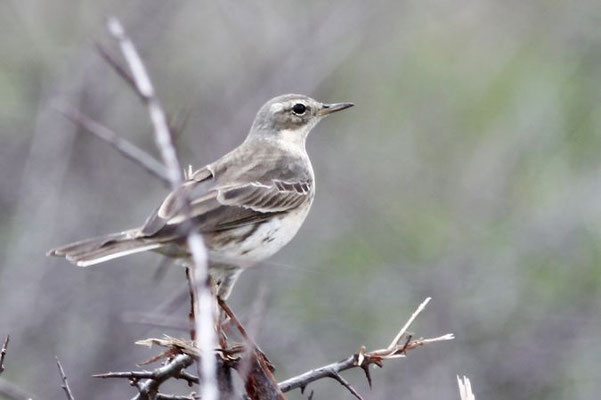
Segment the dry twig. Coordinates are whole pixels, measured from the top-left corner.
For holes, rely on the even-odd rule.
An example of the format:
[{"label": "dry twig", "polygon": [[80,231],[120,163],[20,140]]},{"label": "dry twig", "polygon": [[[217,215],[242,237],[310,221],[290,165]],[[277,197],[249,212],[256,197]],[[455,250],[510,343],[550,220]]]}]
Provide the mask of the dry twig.
[{"label": "dry twig", "polygon": [[284,393],[297,388],[303,390],[309,384],[317,380],[325,378],[331,378],[335,379],[345,386],[356,398],[361,398],[359,394],[338,374],[342,371],[353,368],[362,368],[366,375],[368,382],[371,387],[371,379],[369,367],[372,363],[382,368],[384,360],[405,357],[406,352],[420,346],[431,343],[450,340],[454,338],[453,334],[447,334],[435,338],[411,340],[411,335],[404,342],[403,340],[409,327],[432,298],[427,298],[417,309],[403,326],[388,347],[368,352],[363,346],[359,352],[341,361],[333,363],[327,365],[307,372],[279,383],[280,388]]},{"label": "dry twig", "polygon": [[142,383],[138,385],[139,394],[132,399],[134,400],[154,400],[160,385],[167,380],[175,377],[179,375],[183,369],[189,366],[193,363],[194,359],[188,355],[182,354],[173,358],[172,361],[164,366],[153,371],[152,378],[147,379]]},{"label": "dry twig", "polygon": [[130,381],[132,385],[136,386],[139,392],[132,400],[180,399],[196,399],[200,397],[193,393],[187,396],[179,396],[163,394],[158,392],[161,384],[170,379],[185,380],[189,386],[200,383],[200,379],[196,376],[188,373],[185,369],[197,360],[200,355],[198,349],[184,341],[173,338],[167,337],[164,339],[148,339],[136,342],[136,344],[149,346],[156,345],[168,348],[164,353],[141,364],[146,364],[164,358],[168,358],[166,364],[151,371],[146,370],[142,371],[112,372],[102,374],[92,375],[96,378],[107,379],[126,379]]},{"label": "dry twig", "polygon": [[[138,371],[116,372],[111,372],[100,374],[93,375],[93,377],[103,379],[127,379],[131,381],[137,381],[145,379],[155,379],[157,374],[156,370],[154,371]],[[181,379],[186,381],[190,384],[199,384],[199,380],[198,377],[181,370],[178,372],[174,370],[175,373],[170,377],[176,379]]]},{"label": "dry twig", "polygon": [[4,362],[8,347],[8,346],[10,339],[10,335],[7,335],[0,352],[0,375],[4,370]]},{"label": "dry twig", "polygon": [[130,142],[122,138],[112,130],[84,114],[80,111],[70,106],[65,105],[58,107],[58,111],[75,124],[81,128],[107,143],[115,149],[126,158],[138,164],[146,171],[161,181],[164,185],[169,185],[169,179],[165,170],[164,166],[153,157]]},{"label": "dry twig", "polygon": [[169,395],[163,394],[159,394],[154,398],[157,400],[200,400],[200,397],[194,393],[191,394],[187,396]]},{"label": "dry twig", "polygon": [[[156,95],[155,90],[144,65],[132,41],[127,35],[120,22],[115,18],[110,18],[107,23],[108,30],[118,43],[122,54],[128,66],[137,93],[146,106],[155,134],[155,139],[165,165],[172,190],[177,190],[183,182],[184,178],[183,173],[176,151],[166,115]],[[190,227],[187,233],[187,242],[194,264],[189,273],[191,283],[193,290],[197,291],[198,309],[195,313],[196,317],[196,332],[199,347],[205,356],[201,358],[201,365],[203,381],[201,397],[206,400],[212,400],[218,398],[218,390],[216,382],[216,360],[211,355],[216,345],[216,336],[214,331],[213,298],[206,283],[208,279],[207,256],[202,237],[199,233]],[[186,193],[182,191],[181,195],[185,209],[189,214],[190,206]]]},{"label": "dry twig", "polygon": [[75,400],[68,383],[67,377],[62,366],[58,357],[56,357],[56,361],[60,376],[62,381],[62,385],[61,386],[64,391],[66,396],[68,400]]},{"label": "dry twig", "polygon": [[163,353],[140,364],[147,364],[165,358],[167,359],[166,364],[151,371],[146,370],[142,371],[112,372],[93,375],[94,378],[109,379],[128,379],[133,385],[137,387],[139,392],[133,399],[136,400],[154,400],[160,398],[168,398],[170,397],[156,397],[169,395],[159,393],[159,388],[162,383],[170,379],[178,379],[185,380],[189,385],[201,383],[199,378],[185,371],[186,368],[194,363],[198,358],[200,354],[197,348],[184,341],[166,336],[164,339],[156,339],[152,338],[139,341],[136,344],[147,346],[151,346],[155,345],[168,348]]},{"label": "dry twig", "polygon": [[[192,343],[196,343],[197,339],[196,319],[196,311],[199,308],[198,303],[197,291],[195,289],[195,285],[194,278],[192,274],[191,268],[185,268],[186,276],[189,288],[190,307],[189,318],[189,322],[190,338],[192,341]],[[199,362],[196,364],[198,376],[202,376],[201,372]]]},{"label": "dry twig", "polygon": [[95,45],[97,50],[100,55],[112,68],[128,85],[137,96],[139,96],[142,101],[145,101],[144,96],[143,98],[138,90],[137,85],[133,77],[126,68],[121,65],[114,55],[100,43],[96,41]]}]

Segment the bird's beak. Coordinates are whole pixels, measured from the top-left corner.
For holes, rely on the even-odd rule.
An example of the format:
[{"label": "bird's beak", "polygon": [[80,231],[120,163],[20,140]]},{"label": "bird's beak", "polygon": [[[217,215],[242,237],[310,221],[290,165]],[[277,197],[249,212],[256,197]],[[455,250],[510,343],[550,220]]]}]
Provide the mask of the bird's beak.
[{"label": "bird's beak", "polygon": [[321,109],[318,110],[317,113],[319,116],[323,116],[339,111],[340,111],[351,107],[355,105],[352,103],[335,103],[331,104],[323,104]]}]

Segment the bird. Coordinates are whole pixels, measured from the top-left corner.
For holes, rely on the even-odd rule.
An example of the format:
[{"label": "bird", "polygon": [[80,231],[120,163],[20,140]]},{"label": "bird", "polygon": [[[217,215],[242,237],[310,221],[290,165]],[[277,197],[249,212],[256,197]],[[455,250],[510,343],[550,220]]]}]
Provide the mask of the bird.
[{"label": "bird", "polygon": [[[170,193],[140,227],[83,240],[52,249],[46,255],[63,257],[77,266],[86,267],[144,251],[153,251],[178,260],[185,265],[191,265],[191,255],[186,243],[187,230],[192,225],[202,236],[207,249],[209,264],[209,274],[217,295],[224,300],[228,298],[235,283],[242,271],[270,257],[292,240],[307,217],[315,195],[315,175],[306,148],[307,136],[317,123],[330,114],[352,107],[353,103],[322,103],[308,96],[296,94],[287,94],[270,99],[259,110],[244,141],[236,148],[215,161],[199,169],[188,171],[182,184]],[[182,192],[189,198],[189,208],[182,199]]]}]

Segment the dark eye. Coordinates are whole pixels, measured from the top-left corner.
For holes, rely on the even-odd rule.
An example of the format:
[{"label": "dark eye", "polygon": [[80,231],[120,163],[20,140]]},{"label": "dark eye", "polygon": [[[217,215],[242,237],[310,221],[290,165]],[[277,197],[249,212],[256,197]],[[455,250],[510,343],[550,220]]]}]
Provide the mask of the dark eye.
[{"label": "dark eye", "polygon": [[306,110],[306,106],[304,104],[298,103],[293,106],[292,110],[295,114],[300,115],[304,114]]}]

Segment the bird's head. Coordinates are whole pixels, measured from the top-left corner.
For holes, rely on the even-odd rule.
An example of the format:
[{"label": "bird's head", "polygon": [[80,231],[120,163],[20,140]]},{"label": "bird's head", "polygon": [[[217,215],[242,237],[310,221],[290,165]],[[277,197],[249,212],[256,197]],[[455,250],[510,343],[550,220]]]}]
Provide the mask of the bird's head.
[{"label": "bird's head", "polygon": [[305,139],[313,127],[322,119],[329,114],[346,109],[354,105],[351,103],[344,103],[324,104],[307,96],[295,94],[288,94],[273,98],[263,105],[257,114],[249,134],[249,138],[285,139],[304,144]]}]

